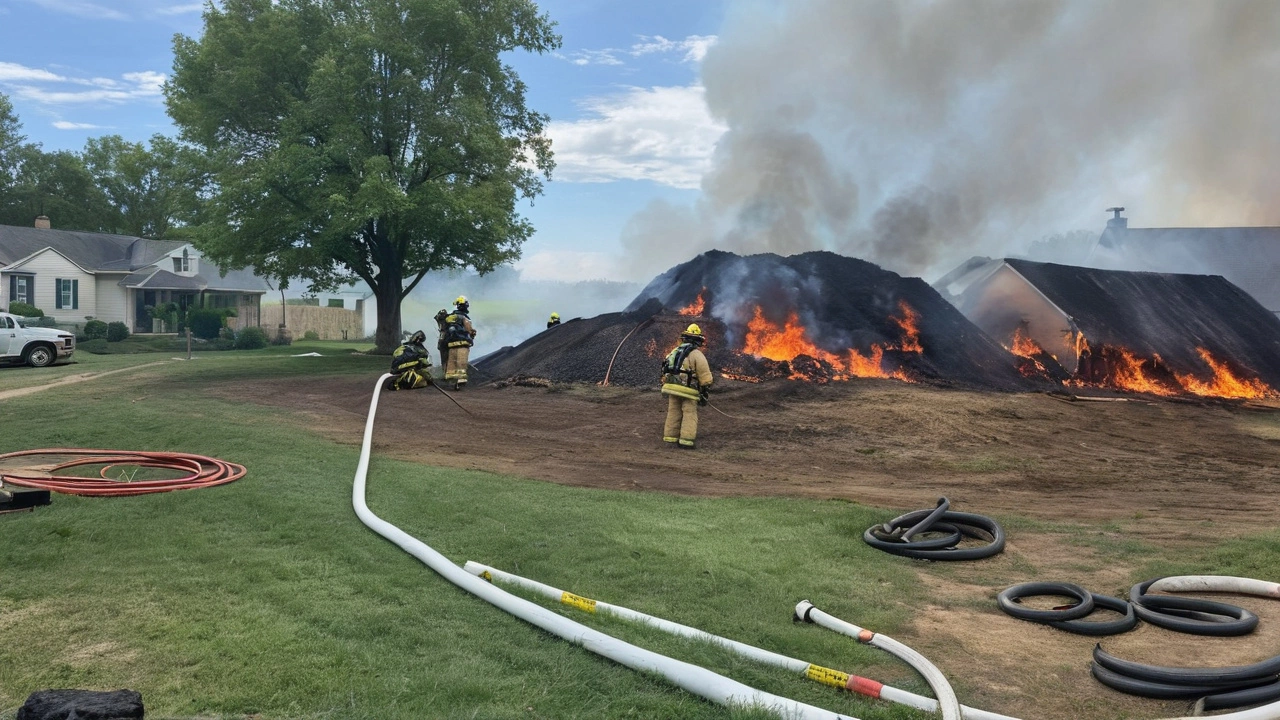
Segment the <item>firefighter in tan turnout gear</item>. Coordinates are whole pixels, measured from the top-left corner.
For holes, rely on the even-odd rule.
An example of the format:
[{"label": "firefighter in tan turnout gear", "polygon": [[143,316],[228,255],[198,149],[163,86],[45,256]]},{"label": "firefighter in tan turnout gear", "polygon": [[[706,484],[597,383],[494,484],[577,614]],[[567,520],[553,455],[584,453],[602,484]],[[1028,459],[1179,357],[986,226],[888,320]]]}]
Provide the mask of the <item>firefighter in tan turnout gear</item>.
[{"label": "firefighter in tan turnout gear", "polygon": [[448,352],[444,378],[448,382],[452,382],[455,390],[463,390],[467,382],[469,355],[476,333],[469,318],[469,304],[466,296],[459,296],[454,302],[455,310],[445,318],[445,342],[448,348]]},{"label": "firefighter in tan turnout gear", "polygon": [[671,351],[663,363],[662,393],[668,396],[668,407],[663,438],[665,442],[675,443],[684,448],[695,448],[698,420],[698,405],[706,405],[713,379],[707,359],[699,348],[705,343],[705,338],[698,324],[690,324],[680,337],[682,342]]}]

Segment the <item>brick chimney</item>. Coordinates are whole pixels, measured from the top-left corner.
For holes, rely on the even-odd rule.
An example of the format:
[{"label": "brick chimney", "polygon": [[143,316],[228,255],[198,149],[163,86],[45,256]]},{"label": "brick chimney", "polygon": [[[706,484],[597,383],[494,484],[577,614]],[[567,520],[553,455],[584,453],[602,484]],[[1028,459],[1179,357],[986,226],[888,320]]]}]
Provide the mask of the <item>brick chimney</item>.
[{"label": "brick chimney", "polygon": [[1107,229],[1126,230],[1128,219],[1120,216],[1120,213],[1124,211],[1125,207],[1113,207],[1106,210],[1113,213],[1113,217],[1107,221]]},{"label": "brick chimney", "polygon": [[35,218],[34,227],[40,229],[51,229],[50,219],[46,215],[42,215]]}]

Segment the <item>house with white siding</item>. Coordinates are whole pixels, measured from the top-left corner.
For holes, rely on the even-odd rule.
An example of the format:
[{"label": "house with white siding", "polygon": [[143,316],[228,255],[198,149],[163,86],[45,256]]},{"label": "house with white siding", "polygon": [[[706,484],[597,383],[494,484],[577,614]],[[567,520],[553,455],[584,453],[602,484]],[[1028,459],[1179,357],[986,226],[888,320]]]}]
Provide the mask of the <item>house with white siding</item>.
[{"label": "house with white siding", "polygon": [[90,318],[106,322],[123,321],[134,334],[154,331],[149,308],[173,301],[183,308],[192,306],[235,309],[237,315],[227,323],[235,329],[260,325],[261,297],[270,289],[264,280],[248,270],[223,272],[188,242],[157,240],[129,236],[50,229],[48,218],[40,217],[34,227],[0,226],[0,310],[8,310],[10,303],[23,302],[35,306],[61,323],[80,323]]}]

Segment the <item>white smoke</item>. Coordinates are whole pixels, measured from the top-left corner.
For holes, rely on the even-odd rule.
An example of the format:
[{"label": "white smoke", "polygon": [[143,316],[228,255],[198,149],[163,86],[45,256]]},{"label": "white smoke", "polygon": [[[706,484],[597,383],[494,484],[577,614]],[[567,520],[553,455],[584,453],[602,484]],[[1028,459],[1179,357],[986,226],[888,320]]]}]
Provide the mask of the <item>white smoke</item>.
[{"label": "white smoke", "polygon": [[900,273],[938,275],[973,254],[1005,255],[1025,251],[1035,240],[1084,228],[1101,231],[1109,205],[1126,205],[1150,226],[1280,224],[1280,132],[1280,93],[1275,92],[1280,69],[1280,4],[1270,0],[1216,0],[1201,2],[1073,0],[795,0],[785,3],[745,0],[727,5],[727,22],[703,61],[702,79],[711,113],[728,127],[701,182],[701,198],[690,207],[659,201],[632,218],[622,236],[628,266],[641,278],[714,247],[744,253],[827,249],[871,260]]}]

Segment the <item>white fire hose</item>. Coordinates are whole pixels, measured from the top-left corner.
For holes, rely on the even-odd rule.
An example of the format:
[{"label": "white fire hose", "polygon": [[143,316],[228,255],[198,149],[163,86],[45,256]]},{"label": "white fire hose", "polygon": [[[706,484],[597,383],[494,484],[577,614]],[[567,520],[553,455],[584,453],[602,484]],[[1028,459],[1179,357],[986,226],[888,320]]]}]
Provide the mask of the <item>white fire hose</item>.
[{"label": "white fire hose", "polygon": [[1148,592],[1217,592],[1257,596],[1275,599],[1280,599],[1280,583],[1271,582],[1248,578],[1228,576],[1169,576],[1156,581],[1148,588]]},{"label": "white fire hose", "polygon": [[897,641],[884,635],[870,631],[834,617],[818,609],[810,602],[806,600],[796,605],[795,612],[797,617],[854,638],[861,642],[886,651],[910,665],[924,677],[934,692],[944,720],[961,720],[961,708],[953,689],[941,671],[921,654]]},{"label": "white fire hose", "polygon": [[[698,666],[664,656],[620,640],[563,617],[554,612],[506,592],[452,563],[437,551],[374,514],[367,506],[365,495],[375,416],[383,382],[393,376],[388,372],[379,377],[374,386],[353,486],[352,501],[356,514],[362,522],[460,588],[525,621],[599,655],[636,670],[656,673],[684,690],[724,706],[765,708],[784,718],[799,720],[858,720],[850,717],[761,691]],[[1153,585],[1152,590],[1228,592],[1275,597],[1280,595],[1280,585],[1251,579],[1214,576],[1181,576],[1167,578]],[[708,636],[728,649],[749,648],[748,657],[796,670],[813,668],[843,674],[655,618],[643,621],[665,630],[664,624],[679,628],[690,637]],[[1280,720],[1280,701],[1255,708],[1212,716],[1216,720]],[[928,711],[938,710],[937,701],[882,685],[878,697]],[[651,616],[575,596],[584,605],[626,616],[633,613],[637,620]],[[1003,715],[962,707],[966,720],[1018,720]],[[860,629],[809,606],[809,618],[825,617],[855,630],[854,637]],[[521,578],[525,582],[547,589],[563,602],[564,592]],[[1165,720],[1204,720],[1196,717],[1181,716]]]},{"label": "white fire hose", "polygon": [[[749,659],[802,674],[814,681],[929,712],[938,712],[939,704],[936,700],[882,684],[874,680],[853,675],[782,655],[627,608],[584,597],[517,575],[509,573],[469,560],[464,567],[467,572],[492,581],[517,586],[587,612],[608,614],[624,619],[645,624],[677,636],[700,640],[717,645]],[[960,705],[965,720],[1017,720],[1011,717]]]},{"label": "white fire hose", "polygon": [[684,690],[724,706],[766,708],[784,718],[799,720],[858,720],[850,717],[761,691],[701,667],[661,655],[617,639],[564,617],[550,610],[506,592],[464,571],[434,549],[374,514],[366,504],[365,493],[375,415],[383,382],[393,375],[387,373],[380,377],[374,387],[353,487],[352,501],[356,514],[364,524],[425,564],[450,582],[520,619],[629,668],[657,674]]}]

